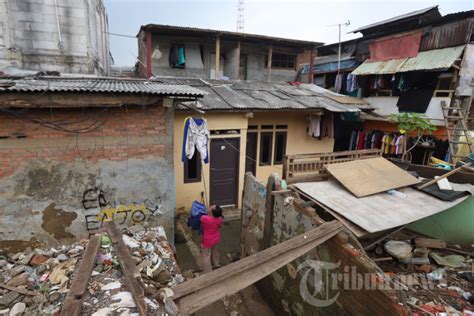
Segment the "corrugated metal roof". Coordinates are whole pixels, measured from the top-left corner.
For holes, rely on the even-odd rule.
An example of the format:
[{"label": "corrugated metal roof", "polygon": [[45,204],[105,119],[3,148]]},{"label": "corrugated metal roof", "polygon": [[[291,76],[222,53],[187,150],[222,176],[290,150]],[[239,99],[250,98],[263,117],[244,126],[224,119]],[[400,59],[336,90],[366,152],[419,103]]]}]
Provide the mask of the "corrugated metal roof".
[{"label": "corrugated metal roof", "polygon": [[[335,112],[351,112],[360,111],[360,109],[373,109],[363,100],[340,95],[311,84],[306,84],[292,85],[284,83],[249,81],[226,81],[212,80],[206,81],[199,79],[159,78],[160,81],[168,83],[177,83],[181,82],[190,85],[208,93],[201,99],[195,102],[179,102],[177,109],[182,110],[198,109],[204,111],[235,111],[264,110],[313,110],[324,109]],[[331,96],[338,96],[337,101],[329,97]]]},{"label": "corrugated metal roof", "polygon": [[474,28],[474,18],[467,18],[464,20],[456,21],[438,26],[433,27],[426,35],[422,37],[420,47],[420,51],[425,51],[442,48],[455,46],[463,44],[469,43],[470,37],[472,32]]},{"label": "corrugated metal roof", "polygon": [[202,33],[217,35],[218,34],[227,37],[239,38],[243,40],[247,39],[252,40],[261,40],[278,42],[281,44],[288,44],[302,46],[319,46],[324,44],[321,42],[285,38],[263,35],[229,31],[192,27],[178,26],[158,24],[149,24],[141,26],[140,31],[145,30],[163,32],[163,31],[174,32]]},{"label": "corrugated metal roof", "polygon": [[416,57],[411,58],[388,60],[389,61],[370,62],[366,61],[352,72],[352,74],[357,75],[384,74],[391,74],[403,72],[429,70],[438,70],[450,68],[456,60],[462,53],[464,45],[461,46],[453,47],[421,52],[420,51]]},{"label": "corrugated metal roof", "polygon": [[401,15],[397,16],[384,20],[371,24],[361,27],[350,32],[355,33],[372,28],[397,21],[421,15],[430,11],[438,8],[438,5],[434,6],[432,6],[427,8],[414,11]]},{"label": "corrugated metal roof", "polygon": [[0,93],[5,92],[78,92],[101,93],[110,93],[145,94],[169,96],[182,96],[201,97],[205,94],[198,89],[184,85],[172,84],[167,84],[155,81],[151,81],[135,79],[103,78],[90,78],[92,77],[80,78],[48,77],[37,77],[35,78],[10,78],[0,79]]}]

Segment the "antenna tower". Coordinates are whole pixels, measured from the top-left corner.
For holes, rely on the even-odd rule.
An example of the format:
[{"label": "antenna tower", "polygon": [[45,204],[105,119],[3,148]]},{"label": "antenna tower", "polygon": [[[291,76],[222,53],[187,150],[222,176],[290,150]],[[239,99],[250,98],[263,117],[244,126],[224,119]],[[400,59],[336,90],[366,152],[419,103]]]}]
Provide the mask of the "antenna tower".
[{"label": "antenna tower", "polygon": [[237,17],[237,32],[244,32],[244,0],[238,0]]}]

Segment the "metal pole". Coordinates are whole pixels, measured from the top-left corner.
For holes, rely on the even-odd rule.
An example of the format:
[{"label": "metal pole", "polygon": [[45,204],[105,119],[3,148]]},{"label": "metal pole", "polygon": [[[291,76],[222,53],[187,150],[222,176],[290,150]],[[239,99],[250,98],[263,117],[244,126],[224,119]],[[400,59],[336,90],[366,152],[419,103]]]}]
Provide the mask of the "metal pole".
[{"label": "metal pole", "polygon": [[337,73],[339,76],[340,70],[341,53],[341,24],[338,24],[339,32],[339,38],[338,55],[338,64]]}]

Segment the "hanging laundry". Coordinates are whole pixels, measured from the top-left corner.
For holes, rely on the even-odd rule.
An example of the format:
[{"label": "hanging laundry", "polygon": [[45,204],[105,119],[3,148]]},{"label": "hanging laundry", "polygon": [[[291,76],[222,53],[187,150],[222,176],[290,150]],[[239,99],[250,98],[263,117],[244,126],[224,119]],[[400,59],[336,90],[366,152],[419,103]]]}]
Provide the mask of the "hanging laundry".
[{"label": "hanging laundry", "polygon": [[204,162],[207,163],[209,162],[208,151],[208,145],[209,133],[207,125],[207,121],[205,119],[188,117],[185,121],[182,154],[182,159],[183,163],[187,159],[192,159],[193,156],[196,149],[198,150]]},{"label": "hanging laundry", "polygon": [[359,133],[358,141],[357,146],[357,150],[361,150],[364,149],[365,139],[365,132],[362,131],[360,132]]},{"label": "hanging laundry", "polygon": [[177,66],[184,66],[185,64],[185,58],[184,51],[184,47],[180,47],[179,49],[178,47],[178,59]]},{"label": "hanging laundry", "polygon": [[200,219],[202,215],[207,215],[206,206],[202,203],[198,201],[193,201],[191,209],[191,213],[189,217],[187,222],[187,226],[191,228],[193,230],[197,230],[201,235],[202,231]]},{"label": "hanging laundry", "polygon": [[336,76],[335,83],[335,91],[336,93],[340,93],[342,88],[342,76],[341,74],[337,74]]},{"label": "hanging laundry", "polygon": [[330,138],[334,138],[334,130],[333,117],[332,113],[326,113],[328,114],[324,114],[321,121],[321,136],[324,137]]},{"label": "hanging laundry", "polygon": [[395,147],[396,145],[396,155],[402,155],[404,151],[405,136],[403,135],[401,135],[397,138],[396,142]]},{"label": "hanging laundry", "polygon": [[308,130],[308,134],[312,137],[319,137],[321,133],[320,132],[321,118],[318,116],[313,116],[310,118],[310,122]]}]

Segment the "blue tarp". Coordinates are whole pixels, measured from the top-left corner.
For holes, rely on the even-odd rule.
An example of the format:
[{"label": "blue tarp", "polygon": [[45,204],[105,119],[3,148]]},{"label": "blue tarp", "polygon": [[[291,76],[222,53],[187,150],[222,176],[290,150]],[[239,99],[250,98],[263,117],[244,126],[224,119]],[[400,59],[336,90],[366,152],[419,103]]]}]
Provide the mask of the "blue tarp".
[{"label": "blue tarp", "polygon": [[[315,64],[313,68],[314,70],[314,74],[332,72],[337,72],[338,64],[337,60],[334,62],[330,62],[322,64]],[[355,68],[360,65],[360,64],[361,63],[354,59],[348,59],[344,60],[341,60],[340,67],[341,70]],[[309,72],[309,64],[305,64],[304,63],[303,68],[301,73],[304,74],[308,74]]]}]

